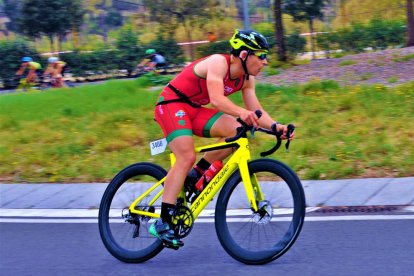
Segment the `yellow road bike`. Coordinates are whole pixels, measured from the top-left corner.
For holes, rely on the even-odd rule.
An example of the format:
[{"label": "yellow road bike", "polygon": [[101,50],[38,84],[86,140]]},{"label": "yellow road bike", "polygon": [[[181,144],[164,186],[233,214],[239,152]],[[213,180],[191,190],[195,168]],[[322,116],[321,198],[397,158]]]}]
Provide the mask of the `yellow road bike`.
[{"label": "yellow road bike", "polygon": [[[232,147],[234,151],[218,174],[213,178],[197,198],[191,204],[186,197],[186,188],[184,187],[177,200],[177,205],[173,217],[174,229],[177,236],[184,238],[190,233],[197,218],[202,220],[205,208],[212,202],[216,194],[219,193],[215,203],[214,221],[217,235],[221,244],[228,254],[238,261],[248,264],[262,264],[270,262],[285,254],[296,240],[301,230],[305,215],[305,197],[302,185],[296,173],[285,164],[275,160],[263,157],[252,161],[247,132],[254,131],[239,119],[243,126],[239,128],[237,135],[223,142],[194,148],[199,153]],[[157,255],[166,245],[148,233],[149,226],[160,216],[163,185],[167,171],[158,165],[146,162],[141,162],[126,167],[113,178],[103,195],[99,212],[99,230],[104,245],[113,256],[124,262],[134,263],[143,262]],[[281,144],[280,133],[258,127],[255,132],[262,132],[277,138],[273,148],[260,154],[263,156],[271,154],[278,149]],[[171,165],[175,163],[175,156],[170,152]],[[289,124],[289,131],[293,132],[294,126]],[[285,142],[288,149],[289,142]]]}]

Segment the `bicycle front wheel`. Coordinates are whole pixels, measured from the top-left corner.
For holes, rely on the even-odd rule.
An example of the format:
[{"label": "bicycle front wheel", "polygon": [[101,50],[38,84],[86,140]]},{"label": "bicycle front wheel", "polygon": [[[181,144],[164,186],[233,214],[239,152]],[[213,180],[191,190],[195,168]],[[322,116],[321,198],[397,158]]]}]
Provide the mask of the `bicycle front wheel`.
[{"label": "bicycle front wheel", "polygon": [[303,225],[305,213],[305,198],[303,189],[300,181],[296,174],[286,165],[278,161],[270,159],[259,159],[249,163],[248,167],[252,181],[258,180],[255,189],[256,202],[259,208],[257,212],[252,211],[239,171],[235,172],[226,183],[219,195],[216,206],[215,217],[215,226],[218,237],[223,247],[230,256],[239,261],[248,264],[262,264],[270,262],[282,256],[293,244],[297,238]]},{"label": "bicycle front wheel", "polygon": [[[164,177],[168,173],[161,167],[151,163],[136,163],[124,169],[115,176],[108,186],[102,198],[99,212],[98,221],[101,238],[108,251],[115,257],[123,262],[132,263],[144,262],[158,254],[163,248],[161,241],[149,234],[148,231],[149,227],[154,220],[149,217],[136,215],[129,212],[129,207],[133,201],[146,191],[150,187]],[[161,197],[149,206],[148,202],[164,187],[160,185],[138,204],[135,208],[149,212],[159,212],[161,204]]]}]

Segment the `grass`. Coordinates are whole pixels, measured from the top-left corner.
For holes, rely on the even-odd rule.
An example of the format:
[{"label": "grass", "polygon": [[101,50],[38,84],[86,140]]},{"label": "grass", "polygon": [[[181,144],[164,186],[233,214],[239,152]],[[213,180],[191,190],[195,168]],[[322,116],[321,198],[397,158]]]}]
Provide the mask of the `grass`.
[{"label": "grass", "polygon": [[[122,168],[132,163],[144,161],[155,162],[168,168],[168,161],[165,154],[150,156],[149,142],[163,137],[160,128],[153,120],[154,104],[162,86],[152,87],[151,77],[131,81],[119,80],[109,81],[104,84],[83,86],[71,89],[50,90],[46,92],[14,93],[0,96],[0,181],[5,182],[75,182],[108,181]],[[316,80],[304,85],[278,87],[262,84],[257,86],[257,93],[265,109],[279,122],[294,122],[297,127],[295,140],[291,144],[290,152],[279,151],[273,157],[286,163],[296,171],[302,179],[327,179],[359,177],[414,176],[414,82],[392,88],[377,85],[369,86],[340,87],[336,82]],[[273,142],[269,137],[258,134],[252,142],[253,157],[258,158],[260,152],[269,149]],[[234,93],[230,99],[240,104],[242,100],[240,93]],[[196,138],[197,144],[204,144],[213,140]]]},{"label": "grass", "polygon": [[353,65],[357,63],[357,61],[353,60],[342,60],[341,62],[340,60],[339,66],[346,66]]},{"label": "grass", "polygon": [[388,83],[394,83],[398,82],[399,78],[398,80],[398,77],[395,77],[393,76],[387,79]]},{"label": "grass", "polygon": [[394,58],[393,61],[398,62],[404,62],[409,61],[413,59],[414,59],[414,54],[408,54],[406,55]]}]

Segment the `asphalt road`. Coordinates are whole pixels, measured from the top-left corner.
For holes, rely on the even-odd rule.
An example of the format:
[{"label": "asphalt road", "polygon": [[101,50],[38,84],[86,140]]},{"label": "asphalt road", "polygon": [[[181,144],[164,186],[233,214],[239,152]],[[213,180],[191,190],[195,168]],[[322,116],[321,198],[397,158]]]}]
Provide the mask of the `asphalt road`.
[{"label": "asphalt road", "polygon": [[412,275],[414,266],[414,241],[413,237],[414,217],[412,213],[405,219],[388,214],[376,218],[370,215],[352,216],[350,220],[338,220],[331,214],[311,221],[312,213],[306,222],[299,238],[289,252],[274,262],[260,266],[248,266],[233,260],[221,247],[215,233],[214,223],[196,223],[192,232],[185,240],[185,246],[177,251],[166,249],[149,261],[139,264],[125,264],[112,257],[106,250],[101,242],[97,224],[93,223],[0,223],[0,274],[4,276],[14,275],[152,275],[315,275]]}]

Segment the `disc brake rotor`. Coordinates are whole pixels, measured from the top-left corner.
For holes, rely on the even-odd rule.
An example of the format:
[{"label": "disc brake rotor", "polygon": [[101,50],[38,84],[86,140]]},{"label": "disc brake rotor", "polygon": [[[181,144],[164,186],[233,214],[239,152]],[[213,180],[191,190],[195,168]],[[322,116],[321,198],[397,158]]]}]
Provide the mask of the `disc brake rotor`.
[{"label": "disc brake rotor", "polygon": [[260,224],[266,224],[270,222],[273,216],[273,209],[271,203],[267,200],[263,200],[258,203],[258,211],[252,215],[252,218],[255,223]]}]

